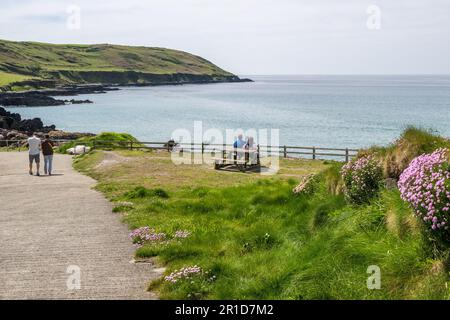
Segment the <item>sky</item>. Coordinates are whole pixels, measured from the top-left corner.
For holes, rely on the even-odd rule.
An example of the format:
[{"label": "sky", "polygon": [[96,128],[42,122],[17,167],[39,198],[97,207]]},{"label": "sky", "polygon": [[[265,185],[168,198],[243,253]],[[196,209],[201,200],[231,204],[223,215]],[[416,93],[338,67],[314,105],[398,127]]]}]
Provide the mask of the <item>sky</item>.
[{"label": "sky", "polygon": [[63,0],[0,0],[0,39],[60,43],[106,43],[163,47],[177,49],[200,55],[230,72],[243,75],[302,74],[450,74],[450,0],[444,0],[289,0]]}]

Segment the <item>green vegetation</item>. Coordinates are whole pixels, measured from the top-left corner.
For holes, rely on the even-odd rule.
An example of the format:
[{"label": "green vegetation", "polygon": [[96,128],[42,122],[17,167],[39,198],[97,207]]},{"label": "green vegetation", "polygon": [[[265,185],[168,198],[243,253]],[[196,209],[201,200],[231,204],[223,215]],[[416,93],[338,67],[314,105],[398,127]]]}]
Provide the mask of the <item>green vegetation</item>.
[{"label": "green vegetation", "polygon": [[23,75],[11,73],[4,72],[0,71],[0,87],[5,86],[11,83],[23,81],[31,79],[31,77]]},{"label": "green vegetation", "polygon": [[94,141],[100,141],[97,145],[103,149],[108,149],[123,148],[128,146],[130,142],[133,142],[135,147],[140,145],[135,138],[131,135],[126,133],[121,133],[106,132],[90,137],[85,137],[66,143],[58,148],[56,152],[62,153],[66,153],[69,148],[73,148],[77,145],[83,145],[93,147],[96,142]]},{"label": "green vegetation", "polygon": [[397,179],[403,171],[415,157],[425,153],[430,153],[439,148],[450,148],[450,140],[447,138],[439,136],[435,132],[411,126],[407,128],[395,142],[386,147],[378,147],[376,146],[362,152],[361,155],[367,154],[374,155],[382,164],[385,177],[388,177]]},{"label": "green vegetation", "polygon": [[[72,83],[78,83],[133,84],[183,81],[183,77],[179,76],[175,79],[170,77],[178,74],[208,76],[210,80],[223,80],[234,76],[202,58],[185,52],[162,48],[136,47],[105,44],[91,45],[60,45],[32,42],[16,42],[0,40],[0,87],[10,85],[7,89],[18,90],[34,86],[38,87],[43,85],[42,80],[50,80],[57,84]],[[20,81],[34,79],[34,83],[20,84]]]},{"label": "green vegetation", "polygon": [[[166,299],[448,299],[448,249],[436,250],[426,235],[419,220],[413,216],[409,205],[401,200],[398,189],[382,187],[378,195],[365,204],[351,205],[345,201],[340,173],[343,164],[329,162],[301,160],[282,160],[279,174],[268,179],[257,174],[217,171],[206,165],[173,165],[167,153],[133,151],[111,152],[96,151],[75,160],[75,167],[99,180],[98,188],[117,204],[114,212],[120,212],[131,229],[148,226],[159,236],[166,234],[168,240],[145,244],[135,253],[139,259],[151,258],[167,268],[166,275],[185,267],[201,266],[202,271],[188,279],[174,283],[161,279],[151,284],[150,289],[155,290]],[[308,174],[317,172],[313,195],[294,195],[292,190],[300,179]],[[367,270],[372,264],[381,268],[381,290],[369,290],[366,285],[368,276]],[[178,239],[172,235],[184,230],[191,235]],[[116,161],[111,165],[112,154]]]}]

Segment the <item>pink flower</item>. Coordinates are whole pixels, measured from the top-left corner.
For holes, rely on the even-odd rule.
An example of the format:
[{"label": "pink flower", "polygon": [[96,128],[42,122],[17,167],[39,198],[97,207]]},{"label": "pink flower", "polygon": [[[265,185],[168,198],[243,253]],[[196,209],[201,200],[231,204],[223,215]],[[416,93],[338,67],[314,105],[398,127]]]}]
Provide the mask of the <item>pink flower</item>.
[{"label": "pink flower", "polygon": [[398,184],[402,199],[411,204],[417,216],[424,216],[424,220],[432,230],[448,230],[447,224],[449,219],[450,198],[448,189],[450,185],[450,167],[446,156],[448,149],[439,149],[430,154],[424,154],[414,159],[401,175]]}]

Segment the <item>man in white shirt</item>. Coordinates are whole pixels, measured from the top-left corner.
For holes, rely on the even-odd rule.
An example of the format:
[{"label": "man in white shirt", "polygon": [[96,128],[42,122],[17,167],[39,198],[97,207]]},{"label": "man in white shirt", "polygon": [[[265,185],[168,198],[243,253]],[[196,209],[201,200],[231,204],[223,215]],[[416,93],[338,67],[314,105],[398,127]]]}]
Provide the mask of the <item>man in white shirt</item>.
[{"label": "man in white shirt", "polygon": [[40,176],[39,170],[40,162],[41,138],[40,140],[34,133],[29,135],[30,136],[27,141],[29,149],[29,174],[33,176],[32,166],[34,160],[36,163],[36,167],[37,171],[36,176]]}]

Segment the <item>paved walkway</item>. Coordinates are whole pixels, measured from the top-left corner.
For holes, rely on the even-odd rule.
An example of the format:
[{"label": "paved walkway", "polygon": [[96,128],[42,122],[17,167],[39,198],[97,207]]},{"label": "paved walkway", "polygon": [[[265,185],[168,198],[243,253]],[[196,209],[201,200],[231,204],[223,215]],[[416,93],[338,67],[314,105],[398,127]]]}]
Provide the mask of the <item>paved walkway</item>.
[{"label": "paved walkway", "polygon": [[[0,152],[0,299],[156,299],[155,295],[146,291],[146,287],[151,279],[161,275],[162,270],[154,268],[151,264],[131,263],[135,249],[128,238],[127,227],[121,223],[118,214],[112,213],[110,203],[99,193],[91,189],[96,181],[73,170],[71,156],[56,155],[54,161],[54,176],[29,176],[27,169],[28,153],[8,152]],[[79,283],[77,276],[78,267],[80,272]]]}]

